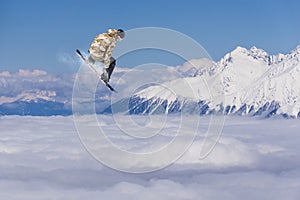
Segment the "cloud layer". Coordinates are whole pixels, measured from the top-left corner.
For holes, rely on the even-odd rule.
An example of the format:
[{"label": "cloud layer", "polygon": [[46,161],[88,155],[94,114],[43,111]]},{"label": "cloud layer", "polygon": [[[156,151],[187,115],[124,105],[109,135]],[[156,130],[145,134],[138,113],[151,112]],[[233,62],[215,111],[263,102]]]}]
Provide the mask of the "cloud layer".
[{"label": "cloud layer", "polygon": [[[118,172],[104,166],[92,158],[82,145],[75,130],[72,117],[26,117],[6,116],[0,118],[1,133],[0,144],[0,199],[7,199],[107,199],[144,199],[148,200],[157,199],[249,199],[300,199],[300,149],[298,141],[300,140],[298,120],[261,120],[245,118],[231,118],[227,119],[222,136],[212,153],[204,159],[199,160],[199,150],[203,137],[197,137],[195,142],[182,158],[170,167],[155,172],[137,175]],[[100,126],[109,128],[113,122],[106,116],[101,116]],[[157,142],[163,143],[164,139]],[[144,148],[148,148],[146,143]]]}]

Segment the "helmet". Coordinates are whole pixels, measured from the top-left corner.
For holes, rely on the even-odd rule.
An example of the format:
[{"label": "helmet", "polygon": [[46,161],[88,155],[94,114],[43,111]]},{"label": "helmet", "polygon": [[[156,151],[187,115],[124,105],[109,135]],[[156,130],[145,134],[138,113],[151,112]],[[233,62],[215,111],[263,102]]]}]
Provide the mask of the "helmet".
[{"label": "helmet", "polygon": [[118,29],[117,32],[119,33],[117,33],[120,38],[123,39],[125,37],[125,33],[122,29]]}]

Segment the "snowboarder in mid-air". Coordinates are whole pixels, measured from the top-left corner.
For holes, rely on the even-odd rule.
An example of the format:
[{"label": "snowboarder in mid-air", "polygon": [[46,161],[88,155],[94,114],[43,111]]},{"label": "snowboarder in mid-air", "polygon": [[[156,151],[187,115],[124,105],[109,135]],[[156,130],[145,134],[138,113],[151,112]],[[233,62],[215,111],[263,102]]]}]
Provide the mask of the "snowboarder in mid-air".
[{"label": "snowboarder in mid-air", "polygon": [[116,60],[112,57],[112,52],[116,45],[116,42],[123,39],[125,35],[125,32],[121,29],[116,30],[114,29],[110,29],[105,33],[97,35],[93,41],[89,50],[90,55],[88,59],[89,63],[95,64],[95,61],[102,62],[104,63],[104,70],[101,76],[103,80],[108,82],[116,64]]},{"label": "snowboarder in mid-air", "polygon": [[93,41],[91,45],[89,50],[89,54],[90,54],[87,60],[82,56],[81,52],[77,49],[76,51],[79,56],[84,60],[93,71],[96,71],[93,65],[96,61],[104,63],[103,73],[100,76],[100,78],[113,92],[114,90],[108,83],[110,79],[112,73],[116,64],[116,60],[112,57],[112,52],[116,45],[116,42],[123,39],[125,36],[125,32],[121,29],[110,29],[105,33],[103,33],[96,36]]}]

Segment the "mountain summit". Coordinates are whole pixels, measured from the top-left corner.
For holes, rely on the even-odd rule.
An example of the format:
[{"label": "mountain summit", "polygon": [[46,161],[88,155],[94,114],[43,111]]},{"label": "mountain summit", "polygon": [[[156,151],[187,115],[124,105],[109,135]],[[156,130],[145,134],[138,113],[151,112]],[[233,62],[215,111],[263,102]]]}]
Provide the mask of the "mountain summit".
[{"label": "mountain summit", "polygon": [[[300,117],[300,45],[296,49],[287,54],[270,55],[263,50],[256,47],[249,49],[238,47],[231,52],[225,55],[219,62],[215,62],[208,60],[193,60],[188,68],[189,62],[185,63],[183,70],[179,67],[175,69],[184,73],[185,77],[163,83],[162,85],[153,85],[138,92],[128,99],[128,113],[170,113],[179,112],[196,113],[202,115],[216,113],[230,115],[234,114],[243,115],[262,115],[268,117],[274,115],[281,115],[287,117]],[[202,65],[196,67],[194,63]]]}]

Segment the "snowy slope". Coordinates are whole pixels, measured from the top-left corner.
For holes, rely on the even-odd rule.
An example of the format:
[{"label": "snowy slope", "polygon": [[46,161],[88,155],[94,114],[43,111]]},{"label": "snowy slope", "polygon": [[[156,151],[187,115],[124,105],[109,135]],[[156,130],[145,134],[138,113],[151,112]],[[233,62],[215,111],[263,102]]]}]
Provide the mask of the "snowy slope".
[{"label": "snowy slope", "polygon": [[295,117],[300,116],[300,45],[294,50],[286,55],[281,54],[275,55],[269,55],[263,50],[253,47],[249,50],[239,47],[227,54],[217,63],[206,60],[194,61],[185,64],[182,68],[178,67],[176,69],[188,77],[181,78],[158,85],[152,86],[138,92],[130,98],[129,113],[183,112],[196,113],[204,114],[215,113],[248,115],[260,115],[269,116],[275,114]]}]

